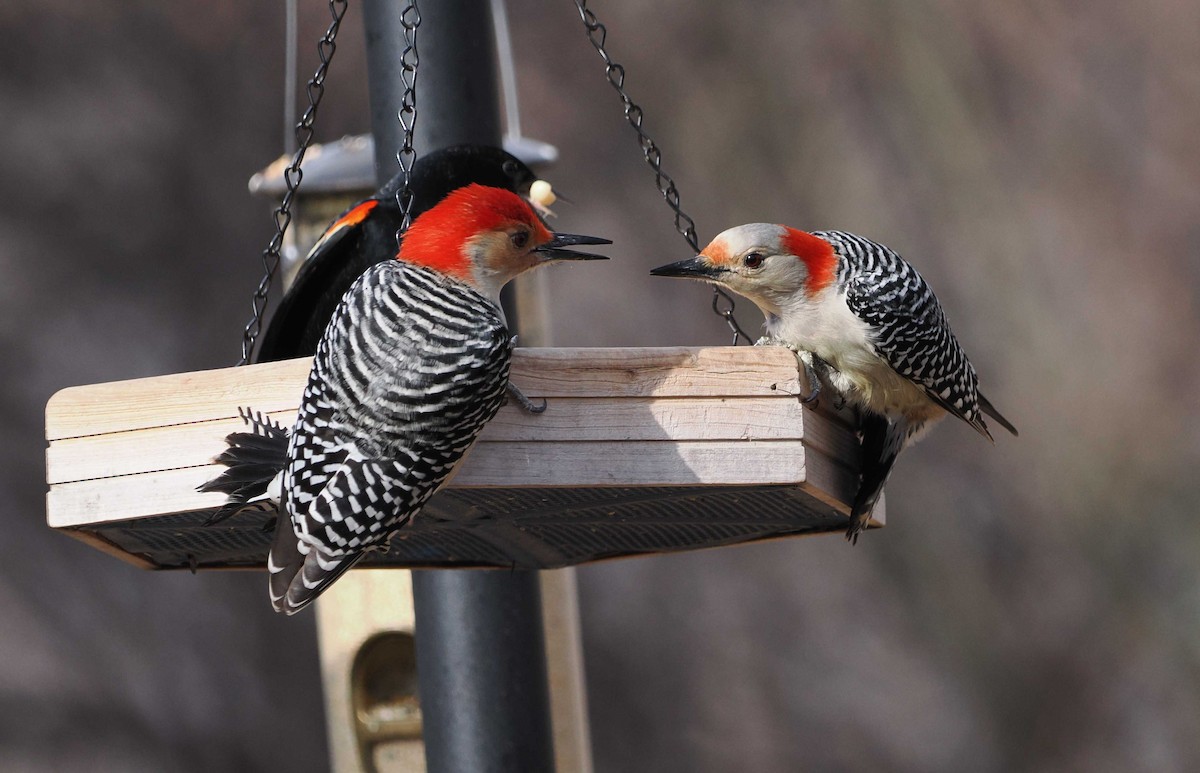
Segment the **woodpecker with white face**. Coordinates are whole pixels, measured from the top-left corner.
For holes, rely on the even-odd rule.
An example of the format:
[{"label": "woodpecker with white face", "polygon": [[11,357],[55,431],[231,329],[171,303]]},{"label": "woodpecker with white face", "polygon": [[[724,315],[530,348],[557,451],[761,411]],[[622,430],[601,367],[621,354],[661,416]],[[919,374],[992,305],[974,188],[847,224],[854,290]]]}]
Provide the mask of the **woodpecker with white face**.
[{"label": "woodpecker with white face", "polygon": [[[505,401],[512,343],[499,303],[499,291],[508,281],[529,270],[555,261],[606,259],[602,256],[566,250],[571,245],[611,243],[601,238],[551,233],[526,202],[508,190],[473,185],[458,189],[413,222],[403,238],[397,259],[371,266],[345,294],[319,344],[295,424],[289,436],[279,479],[280,513],[268,562],[271,598],[276,610],[292,614],[305,606],[371,549],[385,549],[392,534],[409,522],[431,496],[449,480],[481,430]],[[282,431],[256,421],[256,432],[230,435],[230,448],[218,459],[231,467],[204,489],[231,493],[230,504],[215,516],[225,518],[268,487],[263,473],[278,469],[266,448],[280,449]]]},{"label": "woodpecker with white face", "polygon": [[863,453],[862,481],[852,507],[847,538],[854,542],[867,523],[899,452],[945,415],[954,414],[990,440],[984,413],[1015,435],[1017,431],[978,390],[976,373],[952,332],[936,297],[916,269],[887,247],[839,230],[806,232],[780,225],[758,223],[739,226],[721,233],[696,257],[653,269],[653,275],[692,278],[718,284],[752,300],[765,315],[766,336],[757,343],[787,346],[797,353],[809,376],[811,402],[823,381],[860,412]]}]

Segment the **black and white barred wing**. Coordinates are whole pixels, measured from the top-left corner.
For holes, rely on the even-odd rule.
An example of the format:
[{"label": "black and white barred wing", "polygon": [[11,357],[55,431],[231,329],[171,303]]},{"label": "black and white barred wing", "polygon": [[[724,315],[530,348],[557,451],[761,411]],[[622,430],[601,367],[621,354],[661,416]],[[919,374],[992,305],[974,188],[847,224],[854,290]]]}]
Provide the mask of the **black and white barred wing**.
[{"label": "black and white barred wing", "polygon": [[438,487],[433,480],[413,480],[410,469],[393,460],[363,457],[356,449],[349,449],[323,486],[308,503],[303,515],[290,521],[292,529],[279,528],[268,566],[272,601],[277,610],[293,613],[309,603],[372,548],[385,546],[389,535],[408,522]]},{"label": "black and white barred wing", "polygon": [[870,325],[875,332],[875,352],[901,375],[920,386],[931,399],[991,439],[980,410],[976,373],[954,335],[932,290],[917,270],[891,249],[853,234],[833,231],[819,233],[834,243],[846,258],[844,285],[847,304],[853,313]]},{"label": "black and white barred wing", "polygon": [[358,559],[364,550],[383,545],[394,531],[404,525],[447,480],[504,400],[512,342],[494,305],[475,292],[432,271],[390,260],[367,271],[347,294],[320,345],[293,433],[284,481],[285,509],[295,534],[279,528],[272,554],[272,596],[278,608],[291,612],[307,603]]}]

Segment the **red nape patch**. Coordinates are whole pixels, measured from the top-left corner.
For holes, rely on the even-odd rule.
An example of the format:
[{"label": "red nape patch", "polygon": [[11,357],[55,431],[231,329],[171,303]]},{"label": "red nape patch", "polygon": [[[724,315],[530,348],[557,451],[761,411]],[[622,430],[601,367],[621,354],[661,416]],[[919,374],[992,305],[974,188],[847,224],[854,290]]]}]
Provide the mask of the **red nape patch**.
[{"label": "red nape patch", "polygon": [[481,234],[523,224],[532,229],[532,242],[540,245],[553,237],[523,198],[508,190],[473,184],[455,190],[435,206],[413,221],[401,244],[398,259],[425,266],[468,280],[472,272],[463,246]]},{"label": "red nape patch", "polygon": [[783,244],[789,252],[804,261],[808,270],[807,290],[810,295],[816,294],[832,283],[836,275],[837,257],[831,244],[818,236],[796,229],[781,225],[784,229]]}]

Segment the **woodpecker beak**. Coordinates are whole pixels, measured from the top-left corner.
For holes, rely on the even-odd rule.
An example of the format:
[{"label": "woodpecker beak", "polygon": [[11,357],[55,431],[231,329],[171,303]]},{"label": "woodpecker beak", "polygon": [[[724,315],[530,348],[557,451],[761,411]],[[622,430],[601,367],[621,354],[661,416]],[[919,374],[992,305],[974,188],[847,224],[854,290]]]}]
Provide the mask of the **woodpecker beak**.
[{"label": "woodpecker beak", "polygon": [[534,249],[534,253],[538,255],[542,263],[559,260],[608,260],[607,256],[596,254],[571,251],[563,248],[575,245],[597,245],[612,244],[611,240],[595,237],[571,234],[555,233],[552,240]]},{"label": "woodpecker beak", "polygon": [[714,281],[728,269],[714,267],[702,254],[695,257],[669,264],[652,269],[650,273],[655,276],[690,278],[703,280]]}]

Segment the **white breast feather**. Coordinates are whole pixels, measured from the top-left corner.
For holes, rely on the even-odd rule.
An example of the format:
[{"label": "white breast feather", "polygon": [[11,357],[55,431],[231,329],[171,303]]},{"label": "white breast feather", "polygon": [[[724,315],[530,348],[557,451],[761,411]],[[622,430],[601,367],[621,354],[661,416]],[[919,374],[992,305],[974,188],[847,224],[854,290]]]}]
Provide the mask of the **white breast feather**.
[{"label": "white breast feather", "polygon": [[849,309],[843,296],[831,287],[814,301],[805,301],[768,318],[766,332],[803,350],[812,352],[837,370],[829,380],[829,385],[841,393],[850,402],[873,412],[894,415],[902,414],[912,419],[930,420],[943,413],[942,409],[930,400],[921,388],[899,374],[885,361],[875,354],[872,328]]}]

